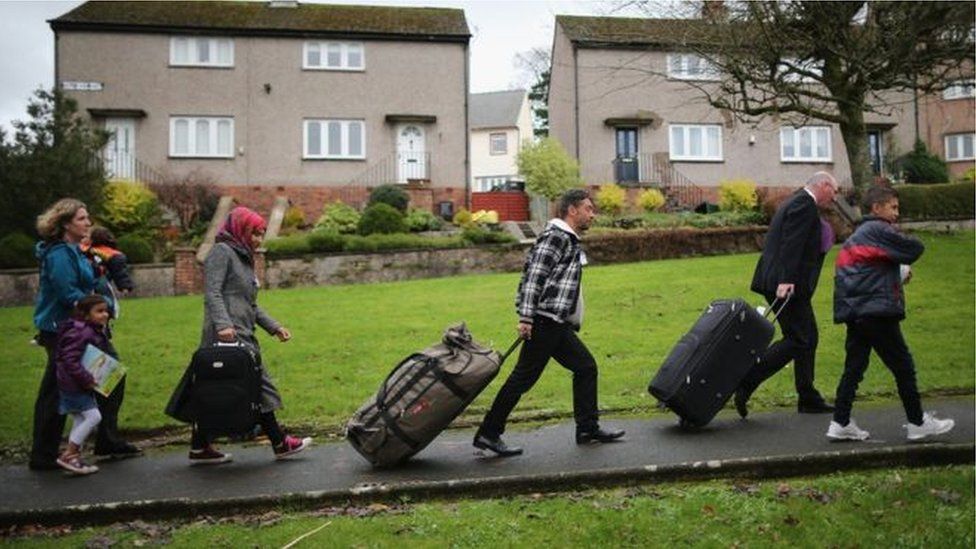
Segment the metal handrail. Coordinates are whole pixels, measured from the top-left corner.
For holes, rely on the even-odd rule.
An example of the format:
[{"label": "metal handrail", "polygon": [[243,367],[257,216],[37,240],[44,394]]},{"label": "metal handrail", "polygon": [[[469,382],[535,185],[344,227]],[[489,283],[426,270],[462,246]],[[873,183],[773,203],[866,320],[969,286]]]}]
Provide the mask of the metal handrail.
[{"label": "metal handrail", "polygon": [[[653,154],[642,153],[637,155],[626,157],[617,157],[611,161],[613,168],[614,177],[618,185],[626,187],[648,187],[660,189],[666,196],[668,209],[687,209],[700,203],[704,197],[704,191],[689,178],[673,167],[670,161],[658,161]],[[621,176],[636,174],[637,180],[622,179]],[[636,163],[636,169],[632,168]],[[625,171],[624,167],[630,168]]]},{"label": "metal handrail", "polygon": [[352,180],[354,184],[369,186],[388,184],[404,184],[414,180],[429,180],[431,171],[431,152],[414,153],[410,152],[405,153],[399,152],[390,155],[374,163]]}]

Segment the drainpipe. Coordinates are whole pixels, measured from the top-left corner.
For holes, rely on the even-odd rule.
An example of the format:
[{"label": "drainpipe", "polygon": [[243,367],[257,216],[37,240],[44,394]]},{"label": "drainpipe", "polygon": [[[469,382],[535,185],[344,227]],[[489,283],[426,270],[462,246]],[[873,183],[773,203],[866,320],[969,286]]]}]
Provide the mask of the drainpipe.
[{"label": "drainpipe", "polygon": [[580,138],[579,115],[579,95],[578,91],[579,87],[578,83],[579,79],[578,74],[579,70],[578,65],[578,47],[576,43],[573,43],[574,87],[574,109],[575,149],[575,157],[578,163],[580,159]]},{"label": "drainpipe", "polygon": [[465,170],[464,183],[465,187],[464,200],[465,208],[470,211],[471,207],[470,201],[471,187],[470,143],[469,112],[469,91],[470,79],[469,42],[465,42],[464,47],[464,84],[463,88],[464,106],[464,123],[465,163],[464,161]]}]

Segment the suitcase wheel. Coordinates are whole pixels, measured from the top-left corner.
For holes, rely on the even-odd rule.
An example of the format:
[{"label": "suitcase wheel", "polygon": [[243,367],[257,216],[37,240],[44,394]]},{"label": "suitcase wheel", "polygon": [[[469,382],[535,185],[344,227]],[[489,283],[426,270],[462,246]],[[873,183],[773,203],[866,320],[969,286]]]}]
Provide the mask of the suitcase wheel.
[{"label": "suitcase wheel", "polygon": [[697,423],[693,421],[684,418],[679,418],[678,424],[680,428],[687,430],[696,430],[702,426]]}]

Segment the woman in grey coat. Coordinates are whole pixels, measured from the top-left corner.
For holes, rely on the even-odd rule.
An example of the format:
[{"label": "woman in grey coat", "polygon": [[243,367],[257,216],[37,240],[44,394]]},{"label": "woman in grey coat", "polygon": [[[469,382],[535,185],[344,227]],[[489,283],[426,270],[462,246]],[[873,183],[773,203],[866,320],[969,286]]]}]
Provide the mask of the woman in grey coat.
[{"label": "woman in grey coat", "polygon": [[[254,330],[259,326],[282,342],[287,342],[291,337],[290,331],[262,310],[255,302],[259,285],[253,269],[253,254],[262,241],[267,224],[259,214],[245,207],[237,207],[231,211],[218,233],[215,244],[204,263],[205,292],[204,297],[205,310],[201,341],[201,346],[209,346],[221,342],[240,342],[257,352],[261,350]],[[282,406],[281,398],[262,363],[262,384],[260,408],[260,424],[272,443],[275,457],[281,459],[302,451],[311,444],[312,438],[299,438],[284,434],[276,419],[274,411]],[[189,457],[191,463],[212,464],[230,461],[231,455],[220,452],[212,444],[212,436],[195,427]]]}]

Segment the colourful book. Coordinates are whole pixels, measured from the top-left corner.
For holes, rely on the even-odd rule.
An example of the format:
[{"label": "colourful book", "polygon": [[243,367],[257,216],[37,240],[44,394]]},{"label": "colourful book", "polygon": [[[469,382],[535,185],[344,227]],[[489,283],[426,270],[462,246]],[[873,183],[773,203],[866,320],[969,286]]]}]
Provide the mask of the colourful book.
[{"label": "colourful book", "polygon": [[95,391],[105,396],[109,396],[119,382],[126,374],[126,368],[116,359],[103,351],[92,345],[88,344],[84,353],[81,361],[86,370],[90,372],[94,378],[96,384]]}]

